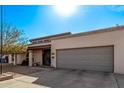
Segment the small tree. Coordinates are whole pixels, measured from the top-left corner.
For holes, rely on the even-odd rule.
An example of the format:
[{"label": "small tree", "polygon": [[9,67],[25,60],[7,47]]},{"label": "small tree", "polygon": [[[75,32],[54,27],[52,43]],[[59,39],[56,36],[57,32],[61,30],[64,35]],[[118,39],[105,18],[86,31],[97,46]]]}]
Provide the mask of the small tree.
[{"label": "small tree", "polygon": [[3,32],[2,36],[3,34],[3,53],[6,54],[15,54],[15,57],[17,57],[17,54],[20,53],[26,53],[27,52],[27,48],[28,40],[25,36],[24,38],[24,31],[22,30],[20,30],[16,27],[9,24],[4,24],[3,28],[4,28]]},{"label": "small tree", "polygon": [[27,45],[28,41],[29,40],[25,37],[24,36],[24,31],[19,29],[16,27],[9,24],[4,24],[3,29],[4,27],[3,36],[3,44],[4,46],[9,45],[21,44],[22,45]]}]

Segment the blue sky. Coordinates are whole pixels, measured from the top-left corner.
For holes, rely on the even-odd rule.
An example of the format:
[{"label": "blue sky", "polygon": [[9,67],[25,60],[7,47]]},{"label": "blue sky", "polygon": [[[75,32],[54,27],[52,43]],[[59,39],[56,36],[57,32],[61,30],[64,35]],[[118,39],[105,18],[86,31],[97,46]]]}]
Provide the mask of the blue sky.
[{"label": "blue sky", "polygon": [[4,22],[15,25],[16,26],[20,29],[23,29],[25,33],[25,34],[29,39],[34,38],[40,37],[48,35],[56,34],[66,32],[78,33],[80,32],[89,31],[101,28],[109,27],[114,26],[117,24],[124,25],[124,6],[101,6],[103,5],[95,6],[96,5],[88,6],[77,6],[77,8],[75,12],[71,15],[67,17],[62,16],[57,13],[53,7],[54,6],[46,5],[42,5],[40,6],[4,6]]}]

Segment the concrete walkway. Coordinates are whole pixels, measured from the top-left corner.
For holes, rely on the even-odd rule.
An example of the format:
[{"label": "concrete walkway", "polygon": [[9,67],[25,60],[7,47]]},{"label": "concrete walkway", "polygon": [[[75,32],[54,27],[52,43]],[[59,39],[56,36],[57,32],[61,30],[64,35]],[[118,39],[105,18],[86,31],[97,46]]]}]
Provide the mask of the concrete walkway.
[{"label": "concrete walkway", "polygon": [[27,76],[23,76],[21,77],[15,78],[13,79],[0,82],[0,88],[46,88],[48,87],[41,85],[31,83],[37,79],[37,78]]}]

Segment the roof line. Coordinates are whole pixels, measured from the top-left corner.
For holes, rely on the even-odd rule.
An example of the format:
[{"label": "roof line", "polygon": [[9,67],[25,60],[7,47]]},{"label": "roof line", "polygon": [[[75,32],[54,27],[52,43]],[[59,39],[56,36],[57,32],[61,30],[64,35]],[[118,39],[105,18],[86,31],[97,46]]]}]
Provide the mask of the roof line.
[{"label": "roof line", "polygon": [[71,34],[71,32],[67,32],[63,33],[52,35],[41,37],[28,40],[31,41],[36,40],[49,38],[62,36]]},{"label": "roof line", "polygon": [[115,31],[122,30],[124,29],[124,25],[118,25],[120,26],[108,27],[110,28],[105,28],[94,30],[89,31],[85,32],[84,32],[73,34],[66,36],[53,38],[52,40],[60,39],[72,37],[83,36],[94,34],[102,33]]}]

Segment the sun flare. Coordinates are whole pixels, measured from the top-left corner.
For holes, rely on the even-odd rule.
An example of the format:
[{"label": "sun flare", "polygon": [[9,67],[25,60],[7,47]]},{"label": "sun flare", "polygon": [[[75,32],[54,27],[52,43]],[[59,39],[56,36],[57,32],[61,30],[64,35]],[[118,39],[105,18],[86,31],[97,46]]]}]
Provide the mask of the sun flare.
[{"label": "sun flare", "polygon": [[55,5],[54,8],[57,13],[62,16],[69,16],[73,14],[76,10],[77,6],[75,5]]}]

